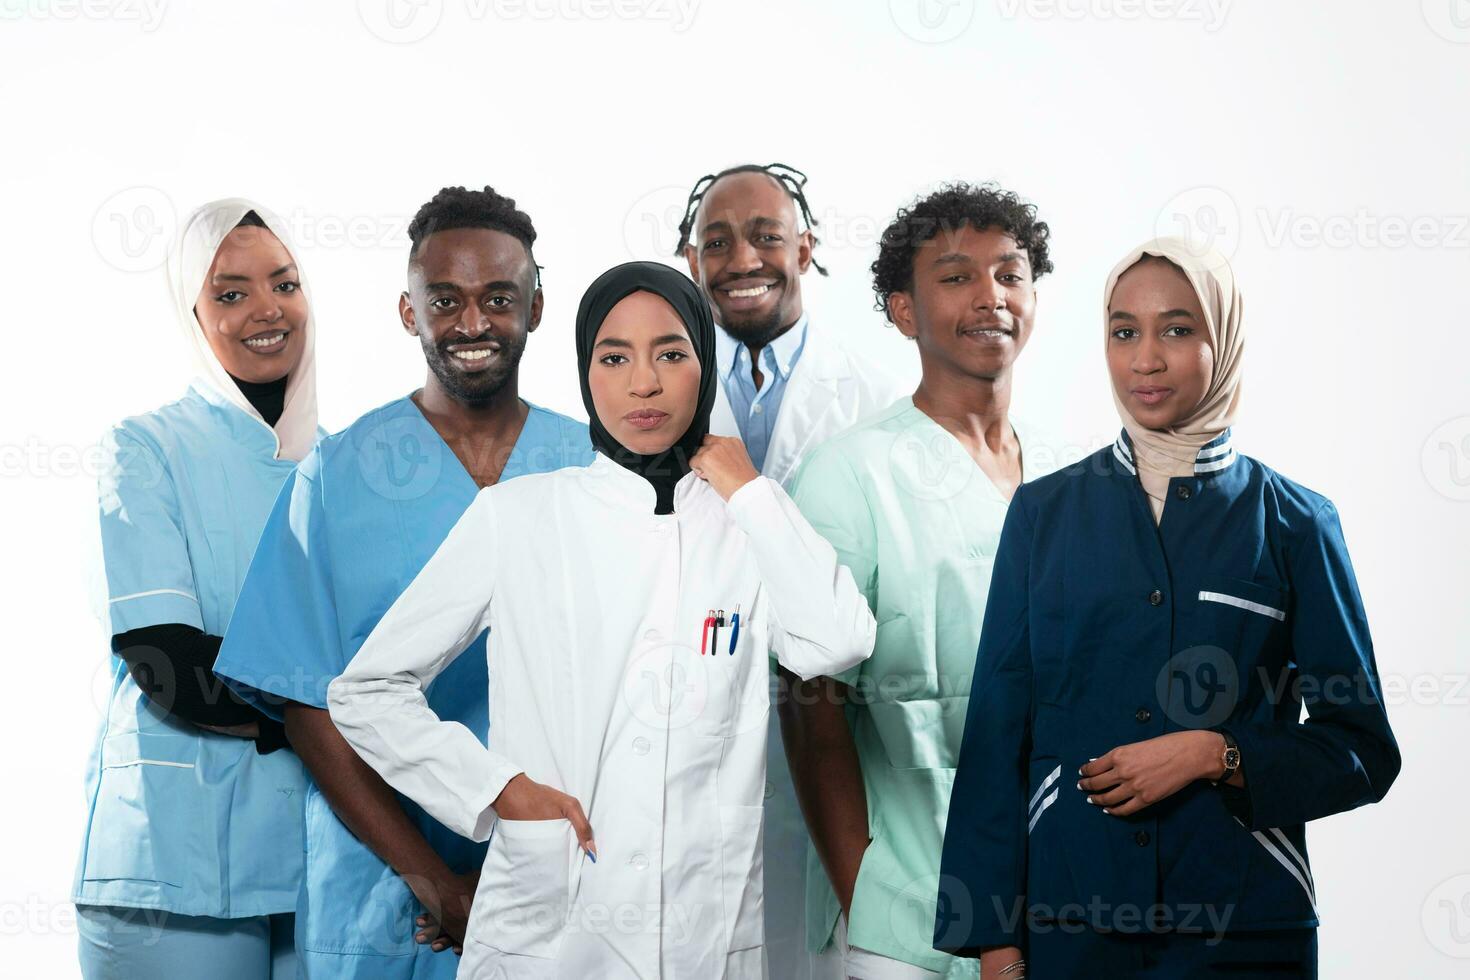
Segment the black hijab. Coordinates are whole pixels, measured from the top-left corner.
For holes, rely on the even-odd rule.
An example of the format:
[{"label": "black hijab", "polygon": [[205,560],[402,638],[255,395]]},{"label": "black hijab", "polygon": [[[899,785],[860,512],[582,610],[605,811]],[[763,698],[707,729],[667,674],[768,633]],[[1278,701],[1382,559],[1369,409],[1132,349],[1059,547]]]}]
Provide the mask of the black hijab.
[{"label": "black hijab", "polygon": [[[641,261],[621,264],[602,274],[591,284],[581,300],[576,321],[576,340],[583,401],[589,416],[590,435],[593,448],[646,479],[656,491],[655,514],[673,513],[673,487],[690,471],[689,460],[697,452],[708,430],[717,380],[715,361],[715,328],[709,305],[689,277],[662,263]],[[668,302],[685,326],[701,369],[697,408],[687,430],[671,448],[656,455],[641,455],[628,450],[609,433],[597,415],[590,390],[589,375],[598,333],[607,315],[618,302],[637,291],[651,292]]]}]

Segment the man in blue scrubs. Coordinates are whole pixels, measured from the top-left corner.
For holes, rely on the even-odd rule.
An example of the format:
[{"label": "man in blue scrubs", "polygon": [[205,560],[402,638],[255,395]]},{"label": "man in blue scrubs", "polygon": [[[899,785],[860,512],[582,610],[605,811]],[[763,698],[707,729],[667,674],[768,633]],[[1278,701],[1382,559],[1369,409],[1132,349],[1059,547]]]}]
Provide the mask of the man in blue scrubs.
[{"label": "man in blue scrubs", "polygon": [[[326,713],[326,687],[346,666],[383,614],[427,562],[480,488],[515,476],[590,463],[592,452],[586,426],[518,398],[517,367],[528,336],[539,323],[543,300],[532,250],[536,234],[528,216],[488,187],[481,191],[446,188],[420,210],[410,226],[408,285],[398,304],[404,330],[420,340],[429,369],[423,389],[376,409],[320,444],[302,463],[278,498],[235,608],[215,670],[244,696],[284,718],[288,737],[313,777],[306,800],[306,872],[297,911],[296,943],[305,978],[450,978],[456,973],[465,924],[485,847],[459,836],[391,789],[343,740]],[[459,721],[484,741],[489,721],[484,634],[428,690],[429,703],[441,718]]]}]

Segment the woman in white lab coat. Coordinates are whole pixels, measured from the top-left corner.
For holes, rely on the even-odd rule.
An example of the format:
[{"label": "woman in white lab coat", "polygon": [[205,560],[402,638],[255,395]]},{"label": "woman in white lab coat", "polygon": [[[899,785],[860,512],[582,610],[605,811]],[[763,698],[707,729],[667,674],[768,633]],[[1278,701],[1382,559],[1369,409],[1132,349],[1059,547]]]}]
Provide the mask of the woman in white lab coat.
[{"label": "woman in white lab coat", "polygon": [[[866,659],[874,645],[875,623],[850,574],[774,481],[757,475],[739,440],[706,435],[716,385],[712,315],[691,280],[659,263],[627,263],[600,276],[584,296],[577,318],[578,359],[596,458],[589,466],[521,478],[483,490],[415,581],[398,599],[327,694],[332,717],[351,744],[386,780],[451,828],[490,845],[469,919],[461,977],[750,978],[762,976],[762,828],[769,655],[803,678],[839,672]],[[422,691],[470,641],[489,627],[489,746],[458,724],[441,722],[428,708]]]}]

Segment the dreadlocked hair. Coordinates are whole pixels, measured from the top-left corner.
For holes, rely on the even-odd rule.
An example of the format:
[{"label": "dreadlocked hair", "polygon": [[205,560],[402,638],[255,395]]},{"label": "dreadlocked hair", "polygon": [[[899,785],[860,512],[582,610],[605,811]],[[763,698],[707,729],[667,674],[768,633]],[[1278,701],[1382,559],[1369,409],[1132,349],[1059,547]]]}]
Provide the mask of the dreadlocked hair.
[{"label": "dreadlocked hair", "polygon": [[[773,178],[780,184],[796,204],[802,220],[811,236],[813,248],[820,242],[813,230],[818,223],[811,211],[804,193],[804,187],[808,179],[804,172],[779,162],[766,164],[743,164],[728,168],[717,173],[704,175],[695,183],[687,199],[685,212],[679,226],[680,238],[674,256],[682,256],[685,248],[689,245],[696,213],[700,204],[712,186],[719,180],[727,176],[744,173],[761,173]],[[811,264],[823,277],[830,274],[814,257]]]}]

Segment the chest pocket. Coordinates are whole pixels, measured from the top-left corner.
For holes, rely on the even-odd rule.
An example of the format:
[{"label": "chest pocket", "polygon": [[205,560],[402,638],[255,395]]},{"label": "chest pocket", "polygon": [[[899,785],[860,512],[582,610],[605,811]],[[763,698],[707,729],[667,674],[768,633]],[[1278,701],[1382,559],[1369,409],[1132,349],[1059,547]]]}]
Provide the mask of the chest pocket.
[{"label": "chest pocket", "polygon": [[[735,598],[723,606],[725,625],[705,632],[707,639],[684,659],[693,674],[691,680],[703,705],[695,724],[695,730],[702,735],[723,737],[739,735],[765,727],[770,709],[770,627],[758,585],[752,582],[731,591]],[[703,625],[707,610],[699,610],[696,619]],[[738,632],[734,618],[738,604]]]},{"label": "chest pocket", "polygon": [[1215,603],[1239,609],[1282,622],[1286,619],[1286,592],[1267,585],[1237,579],[1218,578],[1203,580],[1196,599],[1203,603]]},{"label": "chest pocket", "polygon": [[1243,672],[1259,665],[1269,649],[1285,636],[1288,625],[1290,593],[1269,583],[1215,576],[1201,577],[1188,596],[1194,600],[1192,629],[1186,639],[1193,644],[1205,644],[1223,649]]}]

